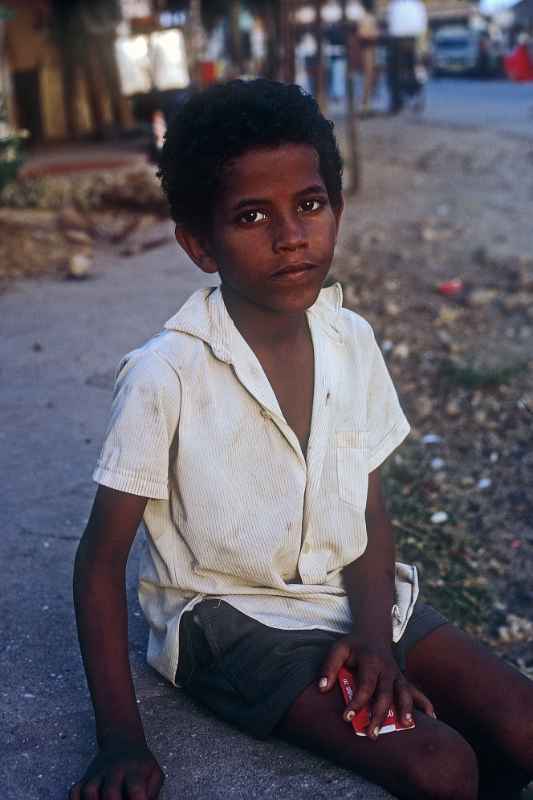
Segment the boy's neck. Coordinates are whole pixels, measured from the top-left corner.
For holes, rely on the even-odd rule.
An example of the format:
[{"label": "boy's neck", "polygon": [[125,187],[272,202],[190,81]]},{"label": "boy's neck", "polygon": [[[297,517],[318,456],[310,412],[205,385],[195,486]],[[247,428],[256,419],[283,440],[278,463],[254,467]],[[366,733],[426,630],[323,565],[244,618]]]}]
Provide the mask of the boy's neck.
[{"label": "boy's neck", "polygon": [[235,325],[241,334],[251,346],[274,349],[289,345],[294,345],[302,335],[308,336],[308,324],[305,310],[292,313],[288,312],[279,312],[263,308],[249,301],[237,294],[227,285],[221,284],[221,290],[226,308]]}]

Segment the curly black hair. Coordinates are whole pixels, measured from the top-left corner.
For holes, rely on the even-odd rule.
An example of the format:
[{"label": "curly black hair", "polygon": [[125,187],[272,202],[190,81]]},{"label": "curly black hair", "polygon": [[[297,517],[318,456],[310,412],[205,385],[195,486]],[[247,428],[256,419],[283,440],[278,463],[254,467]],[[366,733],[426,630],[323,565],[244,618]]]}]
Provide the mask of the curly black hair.
[{"label": "curly black hair", "polygon": [[298,86],[262,79],[246,81],[238,79],[215,85],[191,97],[177,114],[169,126],[161,154],[159,175],[174,221],[196,234],[207,235],[210,230],[217,196],[227,165],[236,158],[251,149],[262,147],[274,147],[288,143],[306,144],[314,147],[319,157],[319,167],[332,207],[339,208],[342,202],[342,160],[333,132],[333,124],[323,116],[315,100]]}]

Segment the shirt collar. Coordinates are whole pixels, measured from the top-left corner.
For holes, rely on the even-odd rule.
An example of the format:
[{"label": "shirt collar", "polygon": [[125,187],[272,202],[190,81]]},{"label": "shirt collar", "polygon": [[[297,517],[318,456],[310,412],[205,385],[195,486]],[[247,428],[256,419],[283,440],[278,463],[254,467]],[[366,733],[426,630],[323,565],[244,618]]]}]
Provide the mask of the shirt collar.
[{"label": "shirt collar", "polygon": [[[234,325],[226,309],[219,286],[199,289],[191,296],[175,315],[165,323],[164,328],[185,333],[203,340],[208,344],[217,358],[228,363],[232,362],[232,345]],[[342,306],[342,288],[338,282],[329,287],[322,289],[314,305],[309,308],[308,314],[317,320],[324,332],[341,344],[343,339],[340,327],[340,313]]]}]

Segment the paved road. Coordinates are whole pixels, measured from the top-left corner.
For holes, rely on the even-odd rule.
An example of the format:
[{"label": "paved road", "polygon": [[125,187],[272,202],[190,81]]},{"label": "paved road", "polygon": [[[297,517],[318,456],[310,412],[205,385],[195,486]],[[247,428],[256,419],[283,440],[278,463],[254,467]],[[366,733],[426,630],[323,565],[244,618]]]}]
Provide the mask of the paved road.
[{"label": "paved road", "polygon": [[[0,678],[0,740],[2,744],[0,783],[2,800],[65,800],[67,786],[80,775],[94,749],[93,721],[76,639],[71,600],[72,564],[77,542],[86,521],[95,488],[90,479],[109,411],[113,370],[120,356],[152,335],[202,282],[202,275],[170,244],[143,256],[125,259],[99,253],[93,279],[82,282],[54,281],[21,283],[0,298],[0,473],[2,477],[2,502],[0,506],[1,619]],[[136,553],[127,570],[130,599],[130,654],[141,710],[151,745],[169,776],[163,795],[166,800],[301,800],[306,797],[323,800],[336,796],[352,800],[388,800],[391,795],[352,775],[278,741],[257,742],[218,721],[159,678],[145,663],[146,630],[135,596]]]},{"label": "paved road", "polygon": [[527,137],[533,139],[533,83],[520,84],[502,80],[485,81],[451,78],[431,79],[427,86],[427,103],[424,116],[428,121],[451,124],[486,127],[498,131]]},{"label": "paved road", "polygon": [[[443,77],[431,79],[426,86],[426,108],[419,118],[423,121],[450,126],[483,127],[504,133],[533,139],[533,83],[519,84],[503,80],[491,80],[485,81],[469,79]],[[379,113],[385,113],[388,108],[388,97],[385,85],[382,80],[372,106]],[[335,118],[342,118],[344,111],[344,102],[330,103],[329,114]],[[413,114],[411,110],[404,110],[403,114]]]}]

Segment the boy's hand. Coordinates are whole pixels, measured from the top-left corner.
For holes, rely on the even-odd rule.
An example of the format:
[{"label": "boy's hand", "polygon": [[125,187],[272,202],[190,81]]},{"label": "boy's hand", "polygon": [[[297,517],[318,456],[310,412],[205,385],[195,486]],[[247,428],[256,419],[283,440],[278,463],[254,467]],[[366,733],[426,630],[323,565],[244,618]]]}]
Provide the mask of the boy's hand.
[{"label": "boy's hand", "polygon": [[336,685],[340,666],[347,666],[354,674],[356,691],[352,700],[346,707],[343,716],[345,721],[350,722],[357,712],[366,706],[370,706],[372,713],[372,720],[367,731],[368,736],[375,741],[378,736],[378,732],[384,721],[389,707],[394,704],[401,722],[408,725],[412,722],[413,707],[417,707],[430,716],[435,716],[433,706],[427,697],[407,681],[401,672],[393,656],[390,646],[380,644],[361,642],[351,634],[342,638],[333,645],[323,666],[319,686],[320,692],[327,692]]},{"label": "boy's hand", "polygon": [[163,784],[164,775],[155,758],[148,748],[140,746],[134,749],[100,751],[90,764],[83,778],[69,790],[69,800],[156,800]]}]

